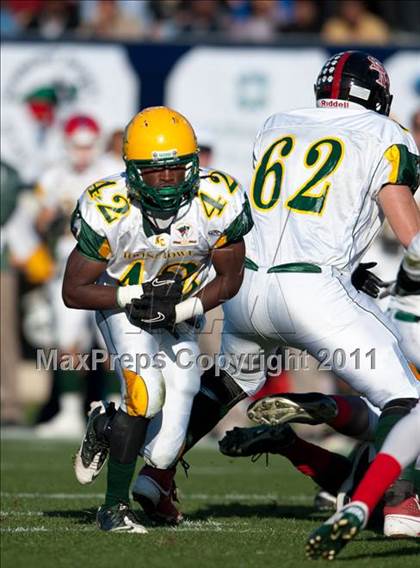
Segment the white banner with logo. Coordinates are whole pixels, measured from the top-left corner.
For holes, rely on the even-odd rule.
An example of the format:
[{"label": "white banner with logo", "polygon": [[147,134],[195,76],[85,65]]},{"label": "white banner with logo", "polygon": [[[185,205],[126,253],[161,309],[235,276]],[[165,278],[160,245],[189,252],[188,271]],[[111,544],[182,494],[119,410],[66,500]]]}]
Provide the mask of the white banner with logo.
[{"label": "white banner with logo", "polygon": [[89,114],[97,120],[106,135],[115,129],[122,129],[138,109],[139,79],[133,71],[123,47],[111,45],[13,43],[1,45],[1,135],[2,157],[18,168],[25,181],[34,181],[48,164],[60,156],[62,148],[61,128],[64,120],[75,113]]},{"label": "white banner with logo", "polygon": [[215,151],[214,165],[236,176],[244,183],[249,182],[252,165],[252,146],[257,132],[267,117],[276,112],[314,105],[313,85],[319,71],[328,55],[324,49],[291,49],[198,47],[191,50],[177,62],[167,81],[166,103],[186,115],[196,130],[200,142],[201,132],[206,140],[213,138]]}]

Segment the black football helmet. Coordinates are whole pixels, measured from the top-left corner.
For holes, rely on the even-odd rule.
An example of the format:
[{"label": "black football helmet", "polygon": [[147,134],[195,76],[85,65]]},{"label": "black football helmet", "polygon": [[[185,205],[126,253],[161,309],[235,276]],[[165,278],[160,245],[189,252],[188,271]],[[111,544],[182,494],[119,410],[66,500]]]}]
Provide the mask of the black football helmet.
[{"label": "black football helmet", "polygon": [[324,99],[337,99],[354,102],[388,117],[392,100],[389,77],[382,63],[372,56],[364,52],[358,51],[346,51],[332,56],[324,65],[319,74],[314,88],[317,101]]}]

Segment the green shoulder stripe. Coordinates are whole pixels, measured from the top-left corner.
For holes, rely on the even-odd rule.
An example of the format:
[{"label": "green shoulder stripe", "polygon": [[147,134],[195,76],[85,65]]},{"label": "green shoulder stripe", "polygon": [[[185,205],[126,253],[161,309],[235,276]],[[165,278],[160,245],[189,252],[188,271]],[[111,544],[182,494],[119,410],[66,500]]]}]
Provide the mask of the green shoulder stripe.
[{"label": "green shoulder stripe", "polygon": [[416,191],[420,183],[420,157],[410,152],[406,146],[402,144],[396,144],[387,149],[385,156],[390,163],[391,167],[388,183],[400,185],[407,185],[414,192]]},{"label": "green shoulder stripe", "polygon": [[243,208],[240,214],[234,219],[215,244],[215,248],[219,248],[229,243],[234,243],[241,240],[252,228],[254,224],[253,222],[250,205],[246,195],[245,196],[245,200]]},{"label": "green shoulder stripe", "polygon": [[92,260],[97,261],[107,261],[111,255],[111,251],[109,243],[106,237],[104,237],[95,232],[83,218],[78,205],[73,213],[71,221],[71,229],[73,234],[78,241],[77,248],[83,255]]}]

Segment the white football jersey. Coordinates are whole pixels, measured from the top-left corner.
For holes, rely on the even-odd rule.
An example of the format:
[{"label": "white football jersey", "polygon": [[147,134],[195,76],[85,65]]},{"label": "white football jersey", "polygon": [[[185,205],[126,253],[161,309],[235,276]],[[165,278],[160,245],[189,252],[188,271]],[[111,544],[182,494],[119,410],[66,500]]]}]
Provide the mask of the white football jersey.
[{"label": "white football jersey", "polygon": [[196,197],[182,209],[167,231],[156,231],[138,207],[128,198],[125,174],[115,175],[99,181],[88,187],[80,198],[72,219],[72,230],[78,241],[77,249],[91,260],[107,262],[103,281],[115,285],[136,285],[150,280],[162,272],[171,271],[180,274],[184,283],[184,295],[194,294],[204,285],[211,265],[211,250],[239,240],[253,227],[249,204],[246,195],[235,180],[229,175],[219,171],[200,169],[200,186]]},{"label": "white football jersey", "polygon": [[348,108],[312,108],[276,114],[268,118],[257,136],[254,148],[254,178],[249,192],[255,228],[247,240],[247,255],[259,265],[269,267],[287,263],[304,262],[320,265],[331,265],[341,269],[351,269],[361,258],[379,229],[383,219],[377,200],[378,191],[387,183],[409,185],[414,192],[418,185],[418,151],[410,134],[393,120],[355,104],[347,103]]}]

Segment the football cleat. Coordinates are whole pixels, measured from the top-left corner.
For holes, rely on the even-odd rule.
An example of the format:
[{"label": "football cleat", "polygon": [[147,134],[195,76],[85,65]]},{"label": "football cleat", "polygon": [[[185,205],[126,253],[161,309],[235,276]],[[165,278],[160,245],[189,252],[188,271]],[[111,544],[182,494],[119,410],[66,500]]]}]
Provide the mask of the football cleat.
[{"label": "football cleat", "polygon": [[329,421],[336,417],[338,413],[337,405],[333,398],[319,393],[308,393],[304,394],[289,393],[270,395],[254,402],[248,407],[247,415],[253,421],[259,424],[269,424],[274,425],[283,424],[288,422],[309,424],[314,425],[321,424]]},{"label": "football cleat", "polygon": [[333,560],[336,556],[366,525],[368,517],[368,508],[363,502],[352,502],[336,513],[310,535],[307,541],[305,549],[306,555],[310,559],[322,558],[328,560]]},{"label": "football cleat", "polygon": [[269,426],[266,425],[248,428],[241,428],[237,427],[227,432],[224,437],[219,443],[219,450],[224,454],[233,457],[241,457],[252,456],[265,453],[279,453],[282,447],[287,447],[295,440],[296,436],[290,425]]},{"label": "football cleat", "polygon": [[344,481],[338,490],[337,499],[337,510],[339,510],[351,500],[352,495],[364,476],[370,464],[376,456],[376,451],[373,443],[369,442],[361,442],[356,448],[350,458],[352,462],[352,469],[348,477]]},{"label": "football cleat", "polygon": [[182,513],[174,506],[174,501],[178,501],[175,482],[174,480],[176,469],[174,468],[164,470],[145,465],[140,471],[132,490],[132,495],[134,500],[139,503],[145,513],[155,524],[162,525],[177,525],[183,522],[184,519]]},{"label": "football cleat", "polygon": [[399,504],[394,506],[384,506],[384,535],[388,537],[395,538],[420,537],[420,505],[418,496],[410,496]]},{"label": "football cleat", "polygon": [[319,488],[314,498],[314,509],[319,512],[329,512],[337,510],[337,498],[333,495],[327,491]]},{"label": "football cleat", "polygon": [[107,507],[103,505],[97,510],[97,524],[100,529],[106,532],[127,532],[144,534],[148,532],[146,528],[139,523],[133,511],[131,511],[128,505],[123,503],[118,504],[113,506]]},{"label": "football cleat", "polygon": [[110,429],[110,425],[116,412],[114,403],[102,402],[91,402],[88,421],[84,438],[79,449],[76,454],[74,460],[74,469],[77,480],[83,485],[91,483],[96,479],[105,464],[109,451],[109,440],[106,435],[107,429]]}]

